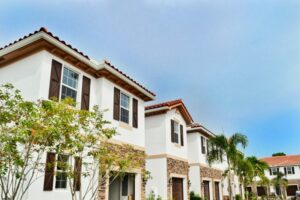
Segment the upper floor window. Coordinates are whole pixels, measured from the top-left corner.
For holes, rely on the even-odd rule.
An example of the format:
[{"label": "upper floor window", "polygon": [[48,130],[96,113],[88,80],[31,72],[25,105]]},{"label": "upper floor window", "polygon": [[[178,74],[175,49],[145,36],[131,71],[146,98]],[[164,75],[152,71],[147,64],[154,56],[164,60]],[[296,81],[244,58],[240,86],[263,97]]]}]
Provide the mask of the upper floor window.
[{"label": "upper floor window", "polygon": [[120,119],[122,122],[129,123],[129,111],[130,109],[129,107],[130,103],[129,105],[130,100],[129,96],[125,95],[127,94],[121,93],[121,99],[120,114]]},{"label": "upper floor window", "polygon": [[184,143],[183,139],[184,141],[183,130],[183,125],[179,124],[177,121],[173,120],[171,120],[171,141],[172,143],[181,144],[179,145],[184,146]]},{"label": "upper floor window", "polygon": [[290,166],[289,166],[285,168],[285,174],[295,174],[294,167]]},{"label": "upper floor window", "polygon": [[78,88],[78,84],[79,74],[73,71],[68,68],[64,67],[63,70],[62,86],[61,93],[61,99],[63,99],[67,97],[71,97],[76,103],[77,98]]},{"label": "upper floor window", "polygon": [[270,169],[270,175],[275,175],[279,172],[279,168],[273,167],[271,168]]},{"label": "upper floor window", "polygon": [[67,155],[63,155],[59,154],[57,157],[57,162],[56,175],[55,188],[66,188],[67,186],[67,176],[66,169],[69,158],[69,156]]}]

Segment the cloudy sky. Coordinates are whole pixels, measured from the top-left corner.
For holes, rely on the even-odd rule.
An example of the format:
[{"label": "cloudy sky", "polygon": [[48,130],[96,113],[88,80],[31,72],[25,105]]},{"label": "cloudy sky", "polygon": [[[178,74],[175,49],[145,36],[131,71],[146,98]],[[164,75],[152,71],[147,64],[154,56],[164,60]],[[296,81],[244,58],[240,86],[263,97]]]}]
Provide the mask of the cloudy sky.
[{"label": "cloudy sky", "polygon": [[296,0],[150,0],[53,0],[48,2],[35,0],[23,1],[9,0],[11,1],[0,0],[0,47],[43,26],[97,60],[107,59],[158,95],[156,102],[180,98],[184,100],[194,119],[216,133],[224,133],[229,135],[235,132],[242,132],[249,137],[249,145],[246,151],[247,155],[268,156],[275,152],[281,151],[291,154],[300,154],[300,1]]}]

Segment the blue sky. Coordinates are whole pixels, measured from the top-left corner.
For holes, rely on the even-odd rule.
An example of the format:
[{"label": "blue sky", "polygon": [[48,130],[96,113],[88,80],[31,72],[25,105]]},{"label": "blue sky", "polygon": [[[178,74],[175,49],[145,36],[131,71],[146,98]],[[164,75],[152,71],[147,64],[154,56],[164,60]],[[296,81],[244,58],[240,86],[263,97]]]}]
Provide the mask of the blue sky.
[{"label": "blue sky", "polygon": [[74,0],[30,1],[0,0],[0,47],[12,41],[43,26],[92,57],[98,60],[107,59],[153,91],[157,94],[157,101],[182,98],[195,119],[216,133],[230,134],[241,131],[249,137],[249,145],[246,151],[247,155],[266,156],[279,151],[283,151],[289,154],[300,154],[300,1],[296,0],[144,0]]}]

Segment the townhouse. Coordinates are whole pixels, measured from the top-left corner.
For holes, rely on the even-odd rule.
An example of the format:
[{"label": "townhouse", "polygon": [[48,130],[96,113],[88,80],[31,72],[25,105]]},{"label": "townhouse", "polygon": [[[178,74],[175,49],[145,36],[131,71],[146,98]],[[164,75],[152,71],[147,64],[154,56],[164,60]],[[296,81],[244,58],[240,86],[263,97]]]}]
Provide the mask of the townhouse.
[{"label": "townhouse", "polygon": [[[111,126],[116,128],[118,134],[109,142],[115,144],[116,152],[127,153],[119,150],[120,144],[129,144],[133,146],[135,151],[145,152],[145,115],[144,106],[145,102],[155,99],[155,94],[147,89],[115,67],[108,61],[100,62],[95,61],[54,35],[45,28],[41,29],[19,39],[0,49],[0,84],[11,83],[22,92],[23,97],[28,100],[49,99],[54,97],[59,100],[68,96],[74,99],[77,103],[77,108],[82,109],[89,110],[92,106],[97,105],[103,110],[107,110],[104,114],[104,118],[112,123]],[[116,179],[112,184],[99,188],[99,199],[108,199],[112,200],[125,199],[145,199],[145,184],[143,180],[142,174],[145,169],[145,163],[135,169],[131,169],[124,178]],[[52,173],[46,174],[36,181],[31,187],[26,197],[27,199],[34,200],[71,199],[66,182],[66,177],[55,175],[55,171],[59,171],[58,167],[54,167]],[[65,157],[63,158],[49,153],[43,157],[45,162],[52,159],[61,159],[67,162],[74,158]],[[81,182],[82,187],[84,187],[85,180],[82,177]]]},{"label": "townhouse", "polygon": [[[224,172],[227,168],[226,162],[214,163],[210,166],[207,160],[207,156],[209,152],[208,143],[209,139],[216,135],[202,125],[198,123],[192,123],[187,129],[188,156],[190,171],[189,176],[191,185],[190,190],[204,198],[208,200],[220,200],[229,198],[228,179],[223,176]],[[231,188],[234,196],[238,195],[238,194],[242,195],[243,188],[239,181],[237,176],[231,176],[232,183]]]},{"label": "townhouse", "polygon": [[146,192],[147,196],[153,193],[156,197],[160,196],[164,200],[170,199],[181,200],[185,200],[189,199],[189,189],[190,185],[189,178],[188,150],[187,133],[187,125],[192,124],[193,120],[182,100],[179,99],[145,107],[146,121],[146,150],[147,156],[146,163],[146,167],[151,173],[152,179],[148,180],[146,188]]},{"label": "townhouse", "polygon": [[[284,179],[285,177],[288,181],[288,185],[286,189],[286,191],[283,191],[289,199],[290,198],[295,196],[297,190],[300,190],[300,155],[286,155],[288,156],[283,156],[267,157],[260,159],[266,162],[270,166],[269,170],[266,170],[265,173],[266,177],[271,180],[275,178],[278,172],[280,172],[284,174]],[[257,191],[258,196],[264,196],[268,193],[264,187],[258,186],[256,189]],[[281,192],[279,188],[274,187],[274,185],[271,185],[269,189],[270,193],[273,194],[281,195]],[[251,188],[251,189],[255,189],[255,188]]]}]

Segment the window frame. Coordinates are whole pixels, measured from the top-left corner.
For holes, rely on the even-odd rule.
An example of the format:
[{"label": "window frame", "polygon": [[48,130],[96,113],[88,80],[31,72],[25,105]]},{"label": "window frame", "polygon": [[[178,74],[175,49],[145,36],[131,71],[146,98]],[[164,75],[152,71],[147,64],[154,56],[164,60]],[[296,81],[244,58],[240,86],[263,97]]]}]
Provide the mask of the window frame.
[{"label": "window frame", "polygon": [[[81,77],[81,73],[76,70],[75,70],[72,68],[64,64],[63,64],[62,68],[62,72],[60,84],[60,92],[59,99],[61,102],[62,98],[62,94],[63,86],[76,92],[76,96],[75,103],[77,103],[80,95],[81,95],[80,92],[80,88],[79,90],[80,86],[81,82],[80,83]],[[63,82],[64,73],[64,69],[70,70],[72,72],[78,75],[77,84],[77,88],[74,88],[68,85]]]},{"label": "window frame", "polygon": [[[119,119],[120,121],[129,125],[131,121],[131,96],[124,92],[120,90],[120,110]],[[127,111],[128,111],[128,122],[123,121],[122,118],[122,109],[123,109]],[[128,108],[127,108],[123,106],[122,105],[122,95],[123,95],[127,97],[128,97]]]},{"label": "window frame", "polygon": [[[180,123],[178,121],[174,120],[174,142],[172,143],[176,144],[180,144]],[[176,142],[176,138],[177,136],[177,140]],[[177,131],[176,129],[177,126]]]},{"label": "window frame", "polygon": [[[293,175],[294,173],[293,172],[294,170],[293,170],[293,166],[288,166],[286,167],[286,173],[287,175]],[[289,170],[291,170],[289,171]],[[290,172],[290,173],[289,173]]]},{"label": "window frame", "polygon": [[58,159],[58,157],[61,156],[67,156],[67,160],[64,162],[69,163],[70,163],[70,156],[66,154],[56,154],[55,163],[56,161],[55,166],[55,175],[54,188],[57,190],[63,190],[68,189],[68,178],[66,175],[66,187],[56,187],[57,181],[58,181],[57,178],[58,174],[57,176],[57,172],[64,173],[64,170],[62,169],[58,169],[58,163],[57,165]]},{"label": "window frame", "polygon": [[[279,167],[272,167],[270,169],[271,171],[271,175],[277,175],[279,169],[277,168]],[[274,171],[275,171],[275,172],[274,173]]]}]

